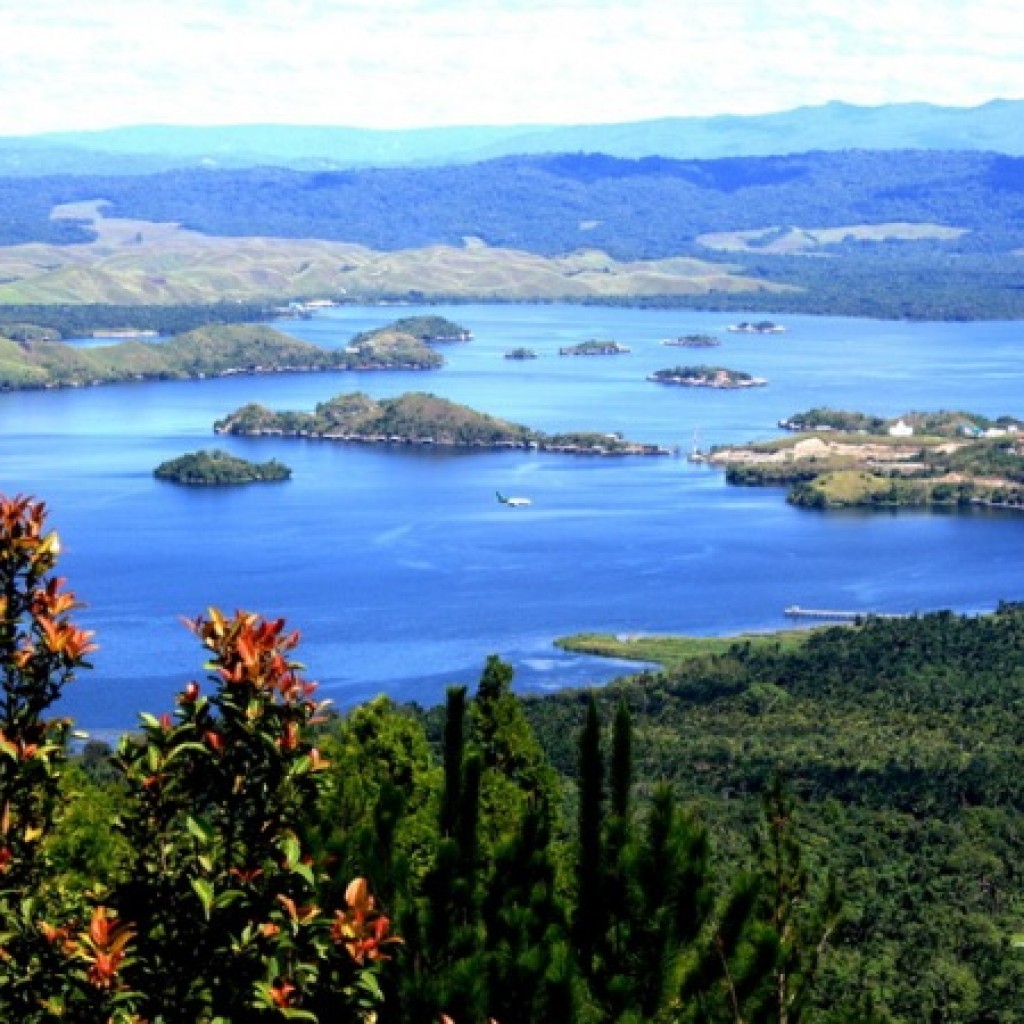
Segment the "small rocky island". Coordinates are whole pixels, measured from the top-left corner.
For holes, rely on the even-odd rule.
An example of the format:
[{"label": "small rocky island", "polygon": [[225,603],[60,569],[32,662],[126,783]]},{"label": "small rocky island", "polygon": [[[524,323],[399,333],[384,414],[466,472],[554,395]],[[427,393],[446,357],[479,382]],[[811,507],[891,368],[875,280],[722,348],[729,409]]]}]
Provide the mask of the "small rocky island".
[{"label": "small rocky island", "polygon": [[690,387],[701,387],[717,389],[742,389],[767,385],[766,378],[755,377],[748,373],[722,367],[699,365],[701,366],[680,366],[656,371],[648,379],[655,382]]},{"label": "small rocky island", "polygon": [[205,327],[176,336],[164,342],[129,341],[91,348],[77,348],[59,341],[37,340],[26,341],[0,338],[0,389],[73,387],[130,381],[197,379],[234,375],[341,370],[432,369],[443,365],[442,357],[417,337],[393,326],[355,337],[344,349],[326,349],[297,339],[266,325],[232,324]]},{"label": "small rocky island", "polygon": [[786,328],[783,326],[771,321],[763,320],[765,321],[748,322],[744,321],[733,325],[728,326],[727,331],[734,333],[757,334],[772,334],[785,332]]},{"label": "small rocky island", "polygon": [[588,455],[670,455],[668,448],[626,440],[619,434],[588,432],[548,434],[512,423],[426,393],[407,393],[392,399],[376,400],[360,392],[339,395],[317,406],[313,412],[275,412],[255,403],[242,407],[214,424],[217,434],[319,438],[332,441],[393,445],[432,445],[482,449],[520,449]]},{"label": "small rocky island", "polygon": [[592,339],[575,345],[559,348],[559,354],[565,356],[589,356],[625,354],[631,351],[629,347],[625,346],[614,340],[602,340]]},{"label": "small rocky island", "polygon": [[189,453],[160,464],[154,471],[154,476],[159,479],[181,484],[216,486],[235,485],[259,482],[279,482],[289,480],[292,472],[289,467],[275,460],[262,463],[255,463],[231,455],[219,449]]},{"label": "small rocky island", "polygon": [[726,467],[727,482],[742,485],[787,486],[789,503],[809,508],[871,507],[990,507],[1024,509],[1024,422],[1008,416],[993,420],[968,412],[909,413],[893,419],[819,407],[793,416],[779,424],[792,432],[789,436],[741,446],[713,448],[706,461]]},{"label": "small rocky island", "polygon": [[663,346],[689,348],[707,348],[720,346],[721,340],[712,335],[704,334],[689,334],[660,341]]},{"label": "small rocky island", "polygon": [[524,347],[517,347],[504,352],[504,358],[511,360],[530,360],[538,358],[536,351],[532,349]]}]

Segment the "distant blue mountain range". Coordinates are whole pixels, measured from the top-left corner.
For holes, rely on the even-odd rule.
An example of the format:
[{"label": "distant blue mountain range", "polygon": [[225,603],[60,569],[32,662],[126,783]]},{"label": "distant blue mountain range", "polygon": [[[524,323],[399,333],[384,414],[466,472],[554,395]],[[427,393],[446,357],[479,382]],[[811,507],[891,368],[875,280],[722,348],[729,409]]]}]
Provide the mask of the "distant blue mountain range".
[{"label": "distant blue mountain range", "polygon": [[72,132],[0,138],[0,176],[63,174],[133,174],[187,167],[243,168],[269,166],[308,170],[471,163],[503,156],[554,153],[601,153],[624,158],[654,156],[687,159],[780,155],[818,151],[915,149],[984,151],[1024,156],[1024,100],[994,100],[978,107],[957,108],[915,103],[862,107],[838,102],[757,116],[680,117],[617,124],[577,126],[471,126],[383,131],[357,128],[273,125],[236,125],[216,127],[138,126],[88,132]]}]

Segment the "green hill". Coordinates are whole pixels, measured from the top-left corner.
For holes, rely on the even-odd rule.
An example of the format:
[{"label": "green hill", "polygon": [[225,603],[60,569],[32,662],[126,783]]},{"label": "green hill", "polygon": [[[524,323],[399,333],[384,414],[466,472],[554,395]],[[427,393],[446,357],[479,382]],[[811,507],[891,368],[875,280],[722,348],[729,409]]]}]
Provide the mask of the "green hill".
[{"label": "green hill", "polygon": [[190,485],[219,486],[244,484],[258,482],[278,482],[288,480],[291,476],[291,469],[274,459],[264,463],[256,463],[230,455],[220,449],[196,451],[162,463],[154,469],[154,476],[161,480]]},{"label": "green hill", "polygon": [[641,454],[667,454],[667,450],[626,440],[617,435],[588,432],[548,434],[506,421],[430,394],[407,393],[395,398],[376,400],[360,392],[339,395],[317,406],[313,412],[275,412],[257,404],[245,405],[214,424],[216,433],[246,435],[276,435],[325,438],[330,440],[435,445],[475,448],[524,448],[598,455]]},{"label": "green hill", "polygon": [[44,341],[18,342],[0,337],[0,387],[12,389],[38,387],[76,386],[134,380],[198,378],[246,373],[403,368],[428,369],[442,365],[442,358],[415,337],[399,332],[390,332],[347,349],[331,350],[300,341],[272,328],[259,325],[221,325],[196,329],[163,342],[128,341],[110,346],[80,349],[60,342]]}]

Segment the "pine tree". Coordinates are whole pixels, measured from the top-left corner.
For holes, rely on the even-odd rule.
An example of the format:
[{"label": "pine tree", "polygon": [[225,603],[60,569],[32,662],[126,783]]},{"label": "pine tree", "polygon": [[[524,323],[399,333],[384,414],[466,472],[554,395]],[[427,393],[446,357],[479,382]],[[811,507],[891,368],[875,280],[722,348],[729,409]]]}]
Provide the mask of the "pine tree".
[{"label": "pine tree", "polygon": [[799,1024],[804,1019],[819,970],[840,917],[840,900],[834,880],[828,875],[823,885],[815,885],[803,858],[795,824],[793,799],[780,778],[773,778],[763,800],[763,826],[755,844],[757,862],[753,870],[738,874],[718,918],[712,940],[681,986],[681,1005],[690,1007],[687,1019],[698,1022],[725,1020],[738,1024]]},{"label": "pine tree", "polygon": [[573,938],[584,976],[592,980],[600,966],[597,960],[602,948],[607,925],[603,826],[604,822],[604,767],[601,749],[601,725],[596,702],[592,694],[588,701],[585,721],[579,743],[579,808],[576,871],[576,902],[573,920]]}]

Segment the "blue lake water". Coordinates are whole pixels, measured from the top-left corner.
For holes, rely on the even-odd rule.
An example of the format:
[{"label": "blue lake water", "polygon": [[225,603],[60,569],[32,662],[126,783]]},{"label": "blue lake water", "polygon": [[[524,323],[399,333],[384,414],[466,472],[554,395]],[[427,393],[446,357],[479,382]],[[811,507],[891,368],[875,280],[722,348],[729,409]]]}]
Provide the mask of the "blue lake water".
[{"label": "blue lake water", "polygon": [[[280,409],[305,409],[340,392],[362,390],[380,398],[420,389],[544,430],[597,429],[682,448],[772,437],[777,420],[819,404],[893,416],[911,409],[958,408],[1024,417],[1024,323],[910,324],[817,317],[787,317],[784,335],[729,335],[728,322],[761,317],[551,305],[470,305],[436,309],[474,331],[473,342],[444,346],[447,366],[435,372],[301,374],[0,394],[0,490],[44,497],[65,543],[61,570],[87,606],[79,618],[99,635],[95,665],[64,699],[67,712],[98,735],[131,727],[139,710],[164,711],[183,682],[202,675],[202,652],[179,620],[213,605],[284,616],[304,634],[299,655],[327,695],[342,707],[382,691],[428,704],[441,698],[447,684],[475,682],[487,653],[498,653],[515,664],[519,690],[536,691],[602,682],[623,671],[623,665],[557,652],[551,639],[576,631],[721,633],[782,627],[787,604],[883,612],[991,610],[999,600],[1024,598],[1024,516],[1012,513],[823,513],[789,508],[780,491],[726,487],[721,472],[676,458],[591,459],[541,453],[413,451],[283,439],[213,438],[211,422],[250,400]],[[251,459],[279,458],[295,470],[288,484],[191,490],[156,481],[151,470],[164,459],[214,444]],[[349,306],[279,327],[320,345],[344,346],[355,333],[421,309]],[[661,387],[644,379],[655,369],[698,361],[720,364],[769,378],[769,386],[745,392]],[[616,357],[558,357],[557,348],[591,338],[615,338],[633,351]],[[659,339],[697,331],[717,334],[722,347],[701,352],[662,346]],[[496,503],[495,490],[530,496],[530,508],[514,509]],[[522,363],[502,358],[515,345],[535,348],[540,358]]]}]

